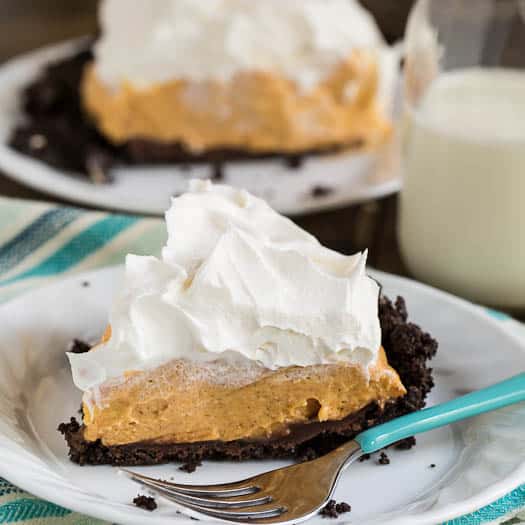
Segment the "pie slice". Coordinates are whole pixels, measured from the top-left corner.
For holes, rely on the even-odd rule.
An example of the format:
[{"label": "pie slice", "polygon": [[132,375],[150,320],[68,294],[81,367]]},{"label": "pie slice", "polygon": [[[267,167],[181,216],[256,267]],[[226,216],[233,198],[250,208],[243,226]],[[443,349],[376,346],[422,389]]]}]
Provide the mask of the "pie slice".
[{"label": "pie slice", "polygon": [[249,194],[229,187],[194,181],[189,193],[174,200],[167,214],[168,241],[161,258],[127,256],[125,287],[111,310],[110,325],[100,343],[84,354],[69,354],[75,384],[84,391],[82,425],[73,420],[60,426],[69,445],[71,458],[75,463],[129,465],[151,464],[174,460],[194,461],[207,457],[228,457],[238,459],[287,456],[308,457],[321,454],[372,425],[421,408],[432,385],[431,371],[427,366],[438,344],[418,327],[408,322],[404,301],[398,298],[394,306],[386,297],[379,298],[379,287],[365,272],[366,253],[348,257],[322,247],[317,240]]},{"label": "pie slice", "polygon": [[236,156],[293,155],[341,150],[358,146],[372,147],[383,143],[391,134],[391,123],[385,103],[385,88],[396,68],[395,61],[387,60],[391,53],[371,15],[355,0],[307,0],[283,2],[279,0],[231,0],[207,2],[204,9],[193,0],[157,0],[148,4],[123,0],[104,0],[100,10],[101,34],[94,48],[94,59],[84,72],[81,88],[83,105],[103,135],[113,144],[139,151],[143,159],[168,161],[184,152],[196,156],[221,152]]}]

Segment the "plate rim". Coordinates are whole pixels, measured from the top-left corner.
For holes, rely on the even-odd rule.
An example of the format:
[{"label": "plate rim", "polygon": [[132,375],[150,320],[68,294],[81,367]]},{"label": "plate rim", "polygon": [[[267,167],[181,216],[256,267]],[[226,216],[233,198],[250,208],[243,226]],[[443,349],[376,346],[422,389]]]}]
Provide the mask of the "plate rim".
[{"label": "plate rim", "polygon": [[[98,505],[86,498],[82,500],[69,500],[66,494],[48,492],[37,476],[33,477],[24,476],[25,470],[19,466],[31,465],[31,460],[15,456],[0,460],[0,475],[24,490],[38,497],[62,506],[67,509],[89,515],[100,519],[142,525],[144,521],[144,516],[148,516],[148,522],[160,525],[167,525],[172,518],[165,516],[155,516],[131,511],[124,504],[122,509],[109,506],[100,505],[101,501],[98,494],[87,496],[97,500]],[[415,515],[405,516],[395,516],[389,521],[389,525],[427,525],[448,520],[475,512],[492,503],[519,487],[525,482],[525,457],[522,462],[511,473],[492,485],[462,501],[449,504],[440,510],[427,510]],[[428,297],[436,296],[471,314],[501,333],[503,337],[509,338],[525,352],[525,342],[516,334],[506,329],[501,321],[491,316],[485,308],[449,293],[411,279],[369,268],[370,274],[379,280],[386,278],[393,287],[398,281],[406,286],[413,287]],[[70,283],[88,280],[101,273],[122,273],[124,266],[120,264],[58,278],[44,285],[23,293],[0,305],[0,312],[7,310],[15,303],[25,301],[32,292],[60,286],[66,286]],[[185,525],[193,523],[189,518],[180,517],[177,522]],[[352,521],[344,519],[338,523],[351,525]],[[218,522],[211,519],[200,521],[204,524]],[[5,456],[0,442],[0,457]],[[65,483],[74,487],[70,481],[64,478]],[[45,465],[52,473],[56,473],[50,466]],[[76,486],[77,490],[85,490]]]},{"label": "plate rim", "polygon": [[[10,147],[5,140],[0,140],[0,169],[4,175],[14,181],[50,196],[58,197],[84,206],[97,207],[123,212],[156,216],[161,216],[164,212],[155,207],[137,204],[129,207],[126,202],[104,194],[100,187],[64,171],[60,170],[19,152]],[[2,87],[5,79],[9,79],[21,69],[33,63],[34,75],[38,73],[37,64],[48,63],[55,58],[68,55],[90,39],[90,34],[79,37],[65,40],[43,46],[15,56],[0,65],[0,98],[6,93],[13,93],[9,82],[5,82],[6,88]],[[290,206],[282,212],[289,216],[296,216],[340,209],[350,205],[359,204],[391,195],[399,192],[402,186],[402,177],[400,171],[396,177],[370,186],[366,195],[361,194],[354,198],[339,198],[329,195],[314,202],[307,202],[297,206]],[[272,159],[265,161],[271,165]],[[60,178],[62,184],[56,184]]]}]

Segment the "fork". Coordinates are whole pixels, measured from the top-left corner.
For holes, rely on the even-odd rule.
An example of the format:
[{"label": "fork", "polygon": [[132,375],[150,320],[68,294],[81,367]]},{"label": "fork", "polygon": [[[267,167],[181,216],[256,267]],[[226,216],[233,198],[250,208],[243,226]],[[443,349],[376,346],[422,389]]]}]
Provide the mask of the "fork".
[{"label": "fork", "polygon": [[145,476],[126,469],[120,469],[130,479],[143,485],[165,498],[192,512],[230,522],[267,523],[291,524],[306,520],[324,507],[332,495],[343,471],[364,454],[373,453],[402,439],[525,400],[525,372],[499,383],[441,404],[406,415],[369,429],[357,435],[354,439],[340,446],[322,457],[309,461],[274,470],[236,482],[210,485],[193,485],[173,483]]}]

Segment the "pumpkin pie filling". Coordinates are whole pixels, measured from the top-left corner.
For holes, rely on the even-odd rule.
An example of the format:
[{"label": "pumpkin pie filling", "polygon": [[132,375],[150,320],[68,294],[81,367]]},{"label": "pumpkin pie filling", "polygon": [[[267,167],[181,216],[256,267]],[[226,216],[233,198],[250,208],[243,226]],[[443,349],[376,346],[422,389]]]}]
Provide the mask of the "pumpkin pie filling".
[{"label": "pumpkin pie filling", "polygon": [[136,138],[163,143],[177,143],[194,152],[218,149],[242,149],[255,155],[279,151],[288,154],[314,150],[332,149],[336,146],[347,147],[357,144],[367,147],[377,146],[386,140],[391,131],[391,125],[378,104],[379,71],[373,54],[365,51],[355,51],[314,88],[305,92],[291,80],[271,72],[242,72],[226,82],[209,80],[197,82],[190,79],[179,79],[143,88],[126,82],[116,88],[107,85],[98,77],[95,65],[87,68],[82,84],[82,92],[85,108],[94,118],[104,135],[115,144],[123,144]]},{"label": "pumpkin pie filling", "polygon": [[[224,364],[212,363],[203,366],[181,361],[173,361],[151,372],[127,374],[127,379],[117,386],[101,386],[98,404],[84,403],[84,438],[89,441],[100,439],[103,445],[110,446],[140,442],[159,443],[192,443],[206,441],[262,440],[283,437],[290,433],[290,425],[340,420],[374,402],[381,404],[407,394],[398,375],[388,364],[383,349],[376,363],[370,370],[368,379],[357,366],[344,364],[301,367],[286,367],[273,371],[262,368],[256,371],[236,368]],[[201,379],[211,375],[213,379]]]}]

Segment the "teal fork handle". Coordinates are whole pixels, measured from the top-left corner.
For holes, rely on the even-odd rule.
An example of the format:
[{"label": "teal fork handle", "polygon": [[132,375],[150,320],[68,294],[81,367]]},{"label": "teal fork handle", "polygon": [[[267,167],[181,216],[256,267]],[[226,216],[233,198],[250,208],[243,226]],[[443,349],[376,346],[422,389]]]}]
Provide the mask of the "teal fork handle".
[{"label": "teal fork handle", "polygon": [[361,433],[355,438],[365,453],[372,453],[405,438],[493,410],[525,400],[525,372],[511,378],[484,389],[476,391],[450,401],[416,412],[409,414],[372,428]]}]

